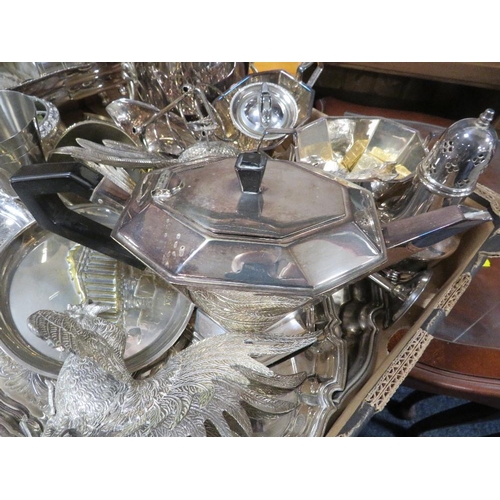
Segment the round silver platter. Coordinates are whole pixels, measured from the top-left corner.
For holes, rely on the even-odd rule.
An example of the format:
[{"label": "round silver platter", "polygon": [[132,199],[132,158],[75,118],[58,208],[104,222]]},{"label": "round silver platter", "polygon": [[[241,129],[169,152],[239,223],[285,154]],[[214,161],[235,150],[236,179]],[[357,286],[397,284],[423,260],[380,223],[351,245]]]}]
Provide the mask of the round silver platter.
[{"label": "round silver platter", "polygon": [[[160,359],[182,334],[192,314],[194,306],[187,298],[150,271],[140,271],[101,254],[44,230],[33,221],[16,233],[14,237],[0,246],[0,267],[1,271],[0,296],[4,298],[0,304],[0,347],[15,360],[35,372],[55,379],[67,354],[49,346],[30,331],[27,326],[27,319],[30,314],[41,309],[64,311],[69,304],[76,305],[89,301],[108,306],[108,310],[100,315],[126,328],[128,336],[124,360],[131,372],[150,367]],[[108,226],[116,221],[117,214],[106,208],[93,205],[81,205],[77,210]],[[15,223],[0,208],[0,217],[2,225]]]}]

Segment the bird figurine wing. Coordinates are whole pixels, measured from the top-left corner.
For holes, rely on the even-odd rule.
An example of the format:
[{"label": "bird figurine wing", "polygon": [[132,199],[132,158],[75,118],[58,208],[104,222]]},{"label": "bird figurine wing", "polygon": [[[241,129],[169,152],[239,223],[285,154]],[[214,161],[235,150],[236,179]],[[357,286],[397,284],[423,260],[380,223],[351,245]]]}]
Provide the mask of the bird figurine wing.
[{"label": "bird figurine wing", "polygon": [[28,318],[28,327],[34,333],[56,349],[67,351],[81,358],[89,358],[105,371],[112,375],[117,380],[123,382],[129,382],[132,378],[125,365],[123,358],[126,340],[126,332],[121,328],[96,315],[107,309],[94,304],[86,304],[82,306],[70,306],[66,312],[60,312],[49,310],[41,310],[34,313]]},{"label": "bird figurine wing", "polygon": [[292,411],[298,402],[290,398],[290,391],[298,387],[305,380],[305,374],[279,375],[259,361],[256,357],[280,354],[288,355],[309,345],[317,339],[315,334],[289,338],[234,334],[227,333],[194,343],[171,358],[161,370],[145,381],[145,391],[154,395],[155,408],[140,421],[134,420],[135,429],[130,434],[163,436],[252,435],[250,416],[254,415],[268,417]]},{"label": "bird figurine wing", "polygon": [[109,140],[104,140],[102,144],[84,139],[76,139],[78,146],[64,146],[55,150],[56,153],[67,154],[78,160],[89,161],[127,169],[154,168],[158,168],[167,166],[171,164],[174,158],[166,156],[160,153],[152,152],[146,149]]},{"label": "bird figurine wing", "polygon": [[317,333],[289,337],[258,335],[224,334],[196,342],[169,358],[154,374],[142,379],[133,379],[125,367],[122,348],[124,332],[116,327],[112,328],[88,306],[72,308],[65,312],[39,311],[31,315],[28,322],[32,330],[54,346],[70,351],[73,355],[65,360],[62,370],[64,381],[59,377],[56,383],[56,415],[49,423],[52,435],[63,435],[66,429],[60,426],[69,425],[76,435],[119,436],[214,436],[252,435],[251,416],[274,416],[292,411],[297,403],[294,391],[304,380],[305,374],[279,375],[258,360],[260,356],[288,355],[308,346],[316,340]]}]

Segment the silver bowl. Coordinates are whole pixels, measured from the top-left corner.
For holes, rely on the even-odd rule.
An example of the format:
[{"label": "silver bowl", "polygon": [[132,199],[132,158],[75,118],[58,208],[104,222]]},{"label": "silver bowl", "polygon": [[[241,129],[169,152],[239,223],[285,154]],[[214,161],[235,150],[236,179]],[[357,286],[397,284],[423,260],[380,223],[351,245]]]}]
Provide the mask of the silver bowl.
[{"label": "silver bowl", "polygon": [[323,117],[297,129],[295,138],[297,160],[311,164],[322,170],[343,178],[369,189],[378,201],[403,191],[413,178],[417,165],[429,153],[417,131],[394,120],[372,117]]}]

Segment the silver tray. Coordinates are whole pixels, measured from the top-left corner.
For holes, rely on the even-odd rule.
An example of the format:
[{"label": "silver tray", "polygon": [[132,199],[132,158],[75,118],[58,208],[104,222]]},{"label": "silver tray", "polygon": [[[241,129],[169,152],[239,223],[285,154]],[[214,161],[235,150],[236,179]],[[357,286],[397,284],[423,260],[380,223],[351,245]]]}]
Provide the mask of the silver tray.
[{"label": "silver tray", "polygon": [[[74,305],[82,303],[82,297],[100,304],[100,298],[110,307],[108,319],[121,322],[129,334],[125,356],[127,367],[133,372],[150,367],[158,361],[182,334],[195,307],[187,298],[151,272],[138,270],[98,253],[82,247],[66,239],[43,230],[34,221],[19,229],[0,245],[0,266],[1,272],[0,295],[7,299],[0,304],[0,348],[14,360],[30,370],[44,376],[56,378],[64,360],[67,355],[49,346],[28,329],[26,321],[30,314],[41,309],[65,310],[69,304]],[[118,217],[112,210],[94,205],[82,205],[77,209],[107,225]],[[16,222],[0,209],[2,226]],[[85,270],[78,269],[84,262]]]}]

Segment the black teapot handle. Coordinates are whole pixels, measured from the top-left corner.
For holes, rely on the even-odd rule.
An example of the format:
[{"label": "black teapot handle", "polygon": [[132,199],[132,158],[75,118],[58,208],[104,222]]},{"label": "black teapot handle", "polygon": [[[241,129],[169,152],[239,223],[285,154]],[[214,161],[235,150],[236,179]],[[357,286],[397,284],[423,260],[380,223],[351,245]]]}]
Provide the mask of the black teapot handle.
[{"label": "black teapot handle", "polygon": [[111,237],[111,229],[85,216],[70,209],[57,194],[73,193],[87,200],[91,199],[93,191],[104,177],[80,162],[57,162],[22,166],[10,179],[12,187],[39,225],[46,230],[104,254],[137,268],[144,269],[145,265],[131,254]]}]

